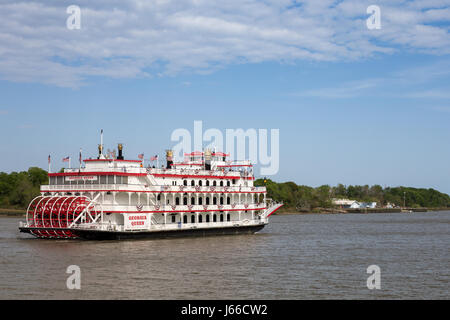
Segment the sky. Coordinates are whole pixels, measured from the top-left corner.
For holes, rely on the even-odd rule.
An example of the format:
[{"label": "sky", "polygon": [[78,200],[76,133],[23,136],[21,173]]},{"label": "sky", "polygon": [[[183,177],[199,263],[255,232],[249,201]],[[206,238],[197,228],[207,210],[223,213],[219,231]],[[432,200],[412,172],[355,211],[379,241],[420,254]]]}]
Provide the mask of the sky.
[{"label": "sky", "polygon": [[[69,155],[76,166],[80,147],[85,158],[96,156],[100,129],[104,130],[105,149],[114,149],[118,142],[124,143],[124,157],[135,159],[142,152],[146,158],[157,154],[163,159],[165,150],[174,146],[171,136],[175,129],[184,128],[193,133],[194,121],[202,121],[203,129],[215,128],[224,132],[228,129],[279,129],[279,170],[270,179],[312,186],[346,184],[360,184],[433,188],[450,194],[450,35],[450,1],[440,0],[414,1],[284,1],[241,1],[163,0],[151,1],[129,0],[14,1],[2,0],[0,4],[0,172],[24,171],[33,165],[47,169],[47,156],[51,155],[54,170],[67,165],[60,160]],[[366,11],[371,4],[380,7],[380,29],[369,29],[366,20],[372,15]],[[80,29],[68,29],[67,20],[72,15],[66,11],[71,4],[80,7]]]}]

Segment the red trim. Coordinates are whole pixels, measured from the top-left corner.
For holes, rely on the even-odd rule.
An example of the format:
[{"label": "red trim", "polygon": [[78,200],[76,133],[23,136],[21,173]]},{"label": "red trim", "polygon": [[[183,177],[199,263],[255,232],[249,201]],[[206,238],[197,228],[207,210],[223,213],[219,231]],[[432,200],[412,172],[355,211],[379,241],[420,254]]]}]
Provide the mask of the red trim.
[{"label": "red trim", "polygon": [[57,176],[80,176],[93,175],[97,175],[101,176],[104,175],[111,176],[109,175],[126,176],[145,176],[148,174],[144,173],[136,173],[116,172],[69,172],[67,173],[48,173],[49,178],[50,177]]},{"label": "red trim", "polygon": [[271,215],[280,209],[283,205],[282,205],[268,215],[266,218],[270,217],[270,215]]},{"label": "red trim", "polygon": [[141,160],[129,160],[107,159],[85,159],[84,162],[97,162],[106,161],[113,162],[111,161],[118,162],[130,162],[139,163],[143,161]]},{"label": "red trim", "polygon": [[216,167],[253,167],[253,165],[219,165]]},{"label": "red trim", "polygon": [[111,211],[107,210],[104,212],[111,213],[171,213],[184,212],[188,213],[193,212],[217,212],[221,211],[225,212],[236,211],[251,211],[264,210],[267,208],[258,208],[256,209],[230,209],[202,210],[186,210],[166,211],[161,211],[163,210],[155,211]]},{"label": "red trim", "polygon": [[183,165],[187,166],[192,165],[196,165],[200,166],[204,165],[203,163],[199,164],[201,163],[173,163],[172,166]]},{"label": "red trim", "polygon": [[143,193],[216,193],[220,194],[241,193],[265,193],[265,191],[251,191],[247,192],[237,191],[212,191],[214,192],[208,191],[150,191],[118,190],[49,190],[43,191],[45,190],[40,190],[40,192],[44,193],[48,192],[50,193],[54,192],[55,193],[63,193],[70,192],[75,193],[96,192],[122,192]]}]

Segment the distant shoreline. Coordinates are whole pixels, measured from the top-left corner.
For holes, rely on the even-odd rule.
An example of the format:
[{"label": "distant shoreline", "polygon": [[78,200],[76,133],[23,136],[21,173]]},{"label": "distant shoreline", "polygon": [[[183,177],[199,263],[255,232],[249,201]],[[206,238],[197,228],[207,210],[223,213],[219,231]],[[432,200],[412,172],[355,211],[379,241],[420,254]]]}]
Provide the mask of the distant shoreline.
[{"label": "distant shoreline", "polygon": [[[399,208],[395,208],[389,209],[385,208],[363,209],[341,209],[319,208],[312,211],[296,211],[296,209],[286,208],[287,209],[280,210],[274,215],[298,215],[321,214],[365,214],[388,213],[399,213],[420,212],[429,212],[446,211],[450,211],[450,208],[407,208],[403,209]],[[18,217],[26,215],[26,210],[18,209],[8,209],[0,208],[0,217]]]}]

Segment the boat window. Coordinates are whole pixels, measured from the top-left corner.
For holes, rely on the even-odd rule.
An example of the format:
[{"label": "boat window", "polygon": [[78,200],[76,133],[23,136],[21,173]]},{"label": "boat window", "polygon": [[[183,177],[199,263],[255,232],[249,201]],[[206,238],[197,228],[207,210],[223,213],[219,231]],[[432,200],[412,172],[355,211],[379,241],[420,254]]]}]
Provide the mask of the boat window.
[{"label": "boat window", "polygon": [[184,186],[187,186],[187,180],[184,180],[183,182]]},{"label": "boat window", "polygon": [[227,186],[230,186],[230,181],[227,181]]},{"label": "boat window", "polygon": [[227,214],[227,221],[230,221],[230,214]]},{"label": "boat window", "polygon": [[209,205],[210,203],[210,198],[208,197],[206,197],[206,205]]},{"label": "boat window", "polygon": [[206,186],[209,186],[210,185],[209,180],[206,180]]},{"label": "boat window", "polygon": [[191,223],[195,223],[195,215],[191,215]]},{"label": "boat window", "polygon": [[220,204],[223,205],[224,204],[224,200],[222,196],[220,199]]},{"label": "boat window", "polygon": [[217,222],[217,216],[215,213],[213,216],[213,222]]},{"label": "boat window", "polygon": [[183,218],[183,223],[187,223],[188,218],[187,215],[184,215]]},{"label": "boat window", "polygon": [[195,186],[195,181],[193,179],[191,182],[191,186]]},{"label": "boat window", "polygon": [[175,223],[176,221],[176,216],[174,215],[172,215],[172,223]]},{"label": "boat window", "polygon": [[187,197],[184,197],[183,201],[183,205],[187,205],[188,200]]},{"label": "boat window", "polygon": [[217,198],[215,197],[213,197],[213,205],[216,205],[217,203]]},{"label": "boat window", "polygon": [[220,217],[220,222],[223,222],[224,220],[223,214],[221,214]]},{"label": "boat window", "polygon": [[216,182],[217,181],[213,181],[213,186],[216,186],[217,185]]},{"label": "boat window", "polygon": [[223,181],[221,181],[220,184],[220,186],[223,186]]},{"label": "boat window", "polygon": [[206,216],[206,223],[209,223],[210,221],[210,217],[208,213]]},{"label": "boat window", "polygon": [[176,199],[176,205],[179,205],[180,203],[180,199],[178,196]]},{"label": "boat window", "polygon": [[199,203],[197,204],[202,205],[203,203],[203,199],[201,196],[199,199]]},{"label": "boat window", "polygon": [[199,186],[202,186],[202,180],[199,180],[199,184],[198,182]]},{"label": "boat window", "polygon": [[228,205],[231,204],[231,198],[229,197],[227,197],[227,203]]},{"label": "boat window", "polygon": [[199,223],[202,223],[202,216],[200,213],[199,218]]}]

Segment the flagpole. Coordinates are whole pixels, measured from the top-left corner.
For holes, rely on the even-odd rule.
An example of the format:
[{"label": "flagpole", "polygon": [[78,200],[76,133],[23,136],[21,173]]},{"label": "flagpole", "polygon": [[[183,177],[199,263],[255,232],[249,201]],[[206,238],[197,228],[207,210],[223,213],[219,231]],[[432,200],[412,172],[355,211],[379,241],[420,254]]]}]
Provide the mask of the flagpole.
[{"label": "flagpole", "polygon": [[69,156],[69,169],[71,169],[71,158]]}]

